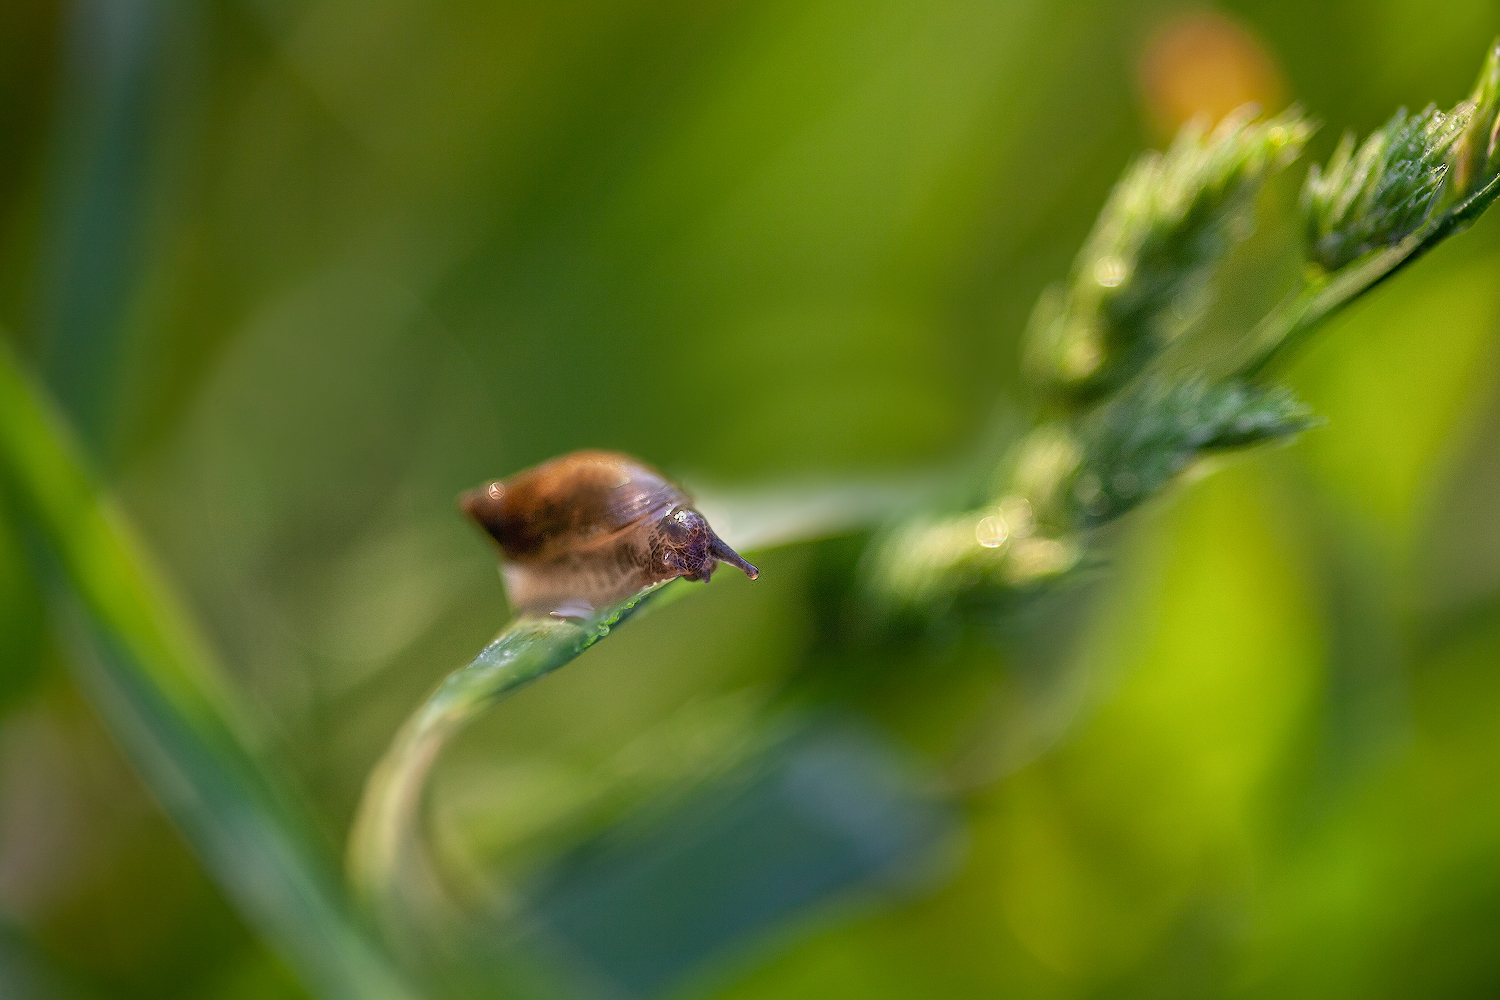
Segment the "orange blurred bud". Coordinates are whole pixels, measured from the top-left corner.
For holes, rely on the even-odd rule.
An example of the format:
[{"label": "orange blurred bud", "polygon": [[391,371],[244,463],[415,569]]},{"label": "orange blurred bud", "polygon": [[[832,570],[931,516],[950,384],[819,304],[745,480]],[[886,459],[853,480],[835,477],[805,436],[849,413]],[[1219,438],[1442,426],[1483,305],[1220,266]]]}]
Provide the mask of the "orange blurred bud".
[{"label": "orange blurred bud", "polygon": [[1277,64],[1261,42],[1246,27],[1215,11],[1198,11],[1172,18],[1149,37],[1138,63],[1139,82],[1153,127],[1170,136],[1191,119],[1202,118],[1210,127],[1240,106],[1254,101],[1266,112],[1278,111],[1285,100],[1286,88]]}]

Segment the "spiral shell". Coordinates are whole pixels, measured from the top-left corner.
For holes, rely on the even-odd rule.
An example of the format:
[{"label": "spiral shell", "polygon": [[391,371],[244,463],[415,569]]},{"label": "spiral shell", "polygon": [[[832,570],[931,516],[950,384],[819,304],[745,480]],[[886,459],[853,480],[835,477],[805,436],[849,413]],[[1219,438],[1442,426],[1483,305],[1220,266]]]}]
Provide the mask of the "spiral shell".
[{"label": "spiral shell", "polygon": [[624,454],[581,450],[464,493],[459,500],[464,512],[491,535],[504,555],[503,571],[509,598],[517,610],[579,618],[626,598],[645,587],[672,579],[708,580],[720,562],[731,563],[755,580],[759,572],[718,538],[684,492],[656,470]]}]

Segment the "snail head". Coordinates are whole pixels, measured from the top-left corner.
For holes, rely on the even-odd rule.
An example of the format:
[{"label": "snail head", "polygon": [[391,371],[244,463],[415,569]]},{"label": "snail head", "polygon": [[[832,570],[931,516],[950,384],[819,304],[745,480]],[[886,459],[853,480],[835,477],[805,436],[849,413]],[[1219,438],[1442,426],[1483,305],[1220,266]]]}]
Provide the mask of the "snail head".
[{"label": "snail head", "polygon": [[652,545],[653,553],[666,567],[691,581],[707,581],[720,562],[726,562],[740,569],[752,580],[758,578],[758,569],[746,561],[716,535],[701,514],[685,506],[675,506],[661,518]]}]

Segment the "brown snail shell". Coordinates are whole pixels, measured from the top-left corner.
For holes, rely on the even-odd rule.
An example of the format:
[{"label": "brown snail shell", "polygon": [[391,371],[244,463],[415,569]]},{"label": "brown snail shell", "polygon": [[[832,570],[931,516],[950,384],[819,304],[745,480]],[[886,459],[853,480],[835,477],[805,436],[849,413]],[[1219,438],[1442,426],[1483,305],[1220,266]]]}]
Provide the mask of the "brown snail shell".
[{"label": "brown snail shell", "polygon": [[719,539],[685,493],[656,470],[626,455],[601,451],[579,451],[466,492],[460,498],[461,509],[492,536],[506,558],[502,568],[510,601],[520,611],[583,618],[598,609],[621,601],[645,587],[679,577],[707,581],[720,562],[731,563],[755,580],[759,571]]}]

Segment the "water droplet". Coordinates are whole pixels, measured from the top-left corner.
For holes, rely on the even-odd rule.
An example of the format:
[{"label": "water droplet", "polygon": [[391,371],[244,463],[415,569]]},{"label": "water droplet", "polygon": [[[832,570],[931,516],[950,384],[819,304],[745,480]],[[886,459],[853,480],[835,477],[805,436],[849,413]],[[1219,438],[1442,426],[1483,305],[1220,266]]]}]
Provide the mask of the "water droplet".
[{"label": "water droplet", "polygon": [[1003,517],[991,515],[982,518],[978,523],[975,530],[976,539],[981,546],[987,548],[999,548],[1006,542],[1009,536],[1009,530],[1006,522]]},{"label": "water droplet", "polygon": [[1094,268],[1094,277],[1101,286],[1108,288],[1114,288],[1123,283],[1128,276],[1128,265],[1122,260],[1113,256],[1100,257]]}]

